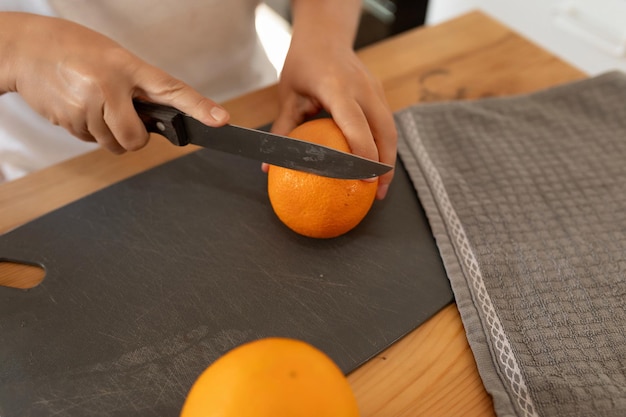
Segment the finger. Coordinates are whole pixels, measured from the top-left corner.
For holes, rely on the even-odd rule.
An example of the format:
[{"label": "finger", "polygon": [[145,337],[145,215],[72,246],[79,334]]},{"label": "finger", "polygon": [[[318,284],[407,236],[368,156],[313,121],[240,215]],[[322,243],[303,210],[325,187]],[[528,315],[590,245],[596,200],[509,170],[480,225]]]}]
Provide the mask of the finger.
[{"label": "finger", "polygon": [[[361,94],[356,96],[353,102],[334,99],[332,103],[339,103],[331,111],[338,124],[348,139],[354,153],[372,159],[378,160],[395,167],[397,151],[397,133],[392,113],[380,89],[361,89]],[[384,199],[394,176],[394,169],[379,178],[377,194],[377,199]],[[344,123],[350,126],[350,120],[358,124],[356,128],[345,127]],[[376,151],[376,158],[372,152],[369,147],[374,147]],[[345,116],[339,116],[340,112],[345,113]]]},{"label": "finger", "polygon": [[378,161],[379,157],[378,150],[371,131],[366,117],[358,103],[351,99],[336,98],[332,101],[333,105],[328,109],[336,123],[343,133],[351,149],[352,153],[369,159]]},{"label": "finger", "polygon": [[[280,112],[276,120],[272,123],[271,132],[282,135],[287,135],[305,120],[307,116],[319,112],[320,106],[309,99],[293,94],[288,98],[284,99],[281,108]],[[269,171],[269,166],[267,163],[263,163],[261,167],[262,171],[266,173]]]},{"label": "finger", "polygon": [[97,142],[95,137],[90,133],[87,127],[87,122],[85,118],[83,113],[78,113],[73,115],[57,116],[53,118],[55,125],[62,127],[68,131],[69,133],[83,141],[88,142]]},{"label": "finger", "polygon": [[284,135],[288,134],[290,132],[303,122],[304,118],[300,116],[294,111],[289,107],[283,107],[283,108],[276,119],[272,124],[271,131],[273,133]]},{"label": "finger", "polygon": [[172,106],[207,125],[216,127],[221,126],[227,123],[230,117],[229,113],[222,107],[213,101],[205,97],[185,83],[154,67],[145,64],[137,74],[135,80],[139,89],[149,99],[155,102]]},{"label": "finger", "polygon": [[110,130],[111,136],[106,139],[112,140],[118,144],[123,150],[134,151],[138,150],[146,146],[149,140],[149,134],[134,108],[131,96],[116,96],[105,101],[103,111],[102,119],[106,126],[98,126],[103,132],[105,128]]},{"label": "finger", "polygon": [[[292,109],[295,108],[292,106],[283,106],[283,110],[279,114],[279,115],[276,119],[272,124],[270,131],[277,134],[284,135],[288,134],[299,125],[302,121]],[[267,174],[269,171],[269,164],[264,162],[261,166],[261,170]]]},{"label": "finger", "polygon": [[59,125],[66,129],[71,134],[75,137],[85,142],[98,142],[95,138],[88,130],[86,126],[82,126],[78,128],[73,127],[64,125]]},{"label": "finger", "polygon": [[[370,106],[364,107],[364,111],[379,153],[379,161],[395,167],[397,155],[397,132],[392,112],[388,107],[385,102],[378,102]],[[395,169],[380,177],[377,194],[377,199],[384,199],[386,195],[393,178]]]},{"label": "finger", "polygon": [[[359,94],[355,95],[355,99],[365,115],[379,154],[379,160],[384,163],[395,167],[397,152],[397,133],[393,114],[386,100],[385,94],[382,85],[378,79],[370,76],[369,81],[365,87],[358,90]],[[379,183],[377,193],[377,199],[384,199],[394,176],[394,168],[392,170],[379,178]]]},{"label": "finger", "polygon": [[87,113],[87,128],[90,134],[95,140],[99,144],[106,149],[115,154],[122,154],[126,151],[118,142],[104,120],[104,111],[102,107],[97,107]]},{"label": "finger", "polygon": [[307,117],[316,114],[322,107],[312,99],[297,95],[296,93],[292,93],[291,95],[283,100],[280,111],[278,116],[272,125],[271,131],[274,133],[285,135],[290,132],[305,121]]}]

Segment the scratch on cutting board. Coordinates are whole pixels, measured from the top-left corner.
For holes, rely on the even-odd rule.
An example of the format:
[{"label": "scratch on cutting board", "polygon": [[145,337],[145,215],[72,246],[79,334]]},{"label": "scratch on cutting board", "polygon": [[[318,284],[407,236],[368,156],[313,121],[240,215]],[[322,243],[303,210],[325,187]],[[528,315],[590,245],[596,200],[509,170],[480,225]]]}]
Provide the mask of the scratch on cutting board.
[{"label": "scratch on cutting board", "polygon": [[111,339],[117,340],[126,343],[130,342],[129,341],[118,336],[117,336],[107,333],[100,331],[98,333],[107,337]]},{"label": "scratch on cutting board", "polygon": [[250,336],[250,332],[233,329],[222,331],[216,334],[210,332],[206,326],[201,326],[185,333],[166,338],[159,343],[142,347],[125,353],[109,361],[98,363],[68,372],[66,376],[69,381],[64,393],[55,392],[54,386],[43,391],[49,394],[39,399],[33,406],[35,410],[45,411],[46,415],[57,416],[76,415],[77,408],[81,415],[109,415],[126,411],[138,410],[148,416],[160,409],[159,405],[166,408],[180,405],[197,376],[211,363],[227,350],[248,340]]}]

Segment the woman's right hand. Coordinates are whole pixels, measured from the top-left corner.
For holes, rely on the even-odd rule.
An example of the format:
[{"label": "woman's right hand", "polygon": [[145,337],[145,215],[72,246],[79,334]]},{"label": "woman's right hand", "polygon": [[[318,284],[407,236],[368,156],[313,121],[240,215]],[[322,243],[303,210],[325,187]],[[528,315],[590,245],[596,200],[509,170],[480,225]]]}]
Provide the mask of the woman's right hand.
[{"label": "woman's right hand", "polygon": [[62,126],[81,140],[97,142],[114,153],[140,149],[147,144],[149,135],[134,109],[132,99],[138,97],[174,107],[210,126],[222,126],[228,121],[229,115],[225,110],[184,83],[161,70],[148,64],[109,38],[80,25],[66,20],[24,13],[0,12],[0,54],[3,58],[0,64],[0,93],[12,91],[19,93],[30,106],[53,123]]}]

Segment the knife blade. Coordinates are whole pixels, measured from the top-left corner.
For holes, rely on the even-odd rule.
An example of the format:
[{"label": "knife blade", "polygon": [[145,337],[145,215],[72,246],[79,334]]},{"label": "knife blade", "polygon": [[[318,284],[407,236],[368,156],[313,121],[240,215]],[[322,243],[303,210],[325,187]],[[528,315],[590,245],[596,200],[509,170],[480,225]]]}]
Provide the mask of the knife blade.
[{"label": "knife blade", "polygon": [[174,144],[180,146],[191,144],[254,159],[258,161],[328,177],[346,179],[364,179],[379,176],[391,170],[392,166],[324,146],[301,140],[254,129],[228,124],[221,127],[210,127],[172,107],[135,99],[133,101],[135,109],[149,132],[161,134]]}]

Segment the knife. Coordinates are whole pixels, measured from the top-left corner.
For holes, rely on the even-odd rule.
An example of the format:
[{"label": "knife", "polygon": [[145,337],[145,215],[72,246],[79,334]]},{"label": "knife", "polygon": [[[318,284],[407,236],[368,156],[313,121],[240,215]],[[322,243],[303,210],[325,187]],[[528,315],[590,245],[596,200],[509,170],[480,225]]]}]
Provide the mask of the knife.
[{"label": "knife", "polygon": [[135,99],[133,101],[135,109],[149,132],[157,133],[164,136],[175,145],[182,146],[192,144],[253,159],[270,164],[334,178],[349,179],[363,179],[377,177],[391,170],[392,166],[320,145],[301,140],[254,129],[246,128],[228,124],[221,127],[210,127],[172,107]]}]

